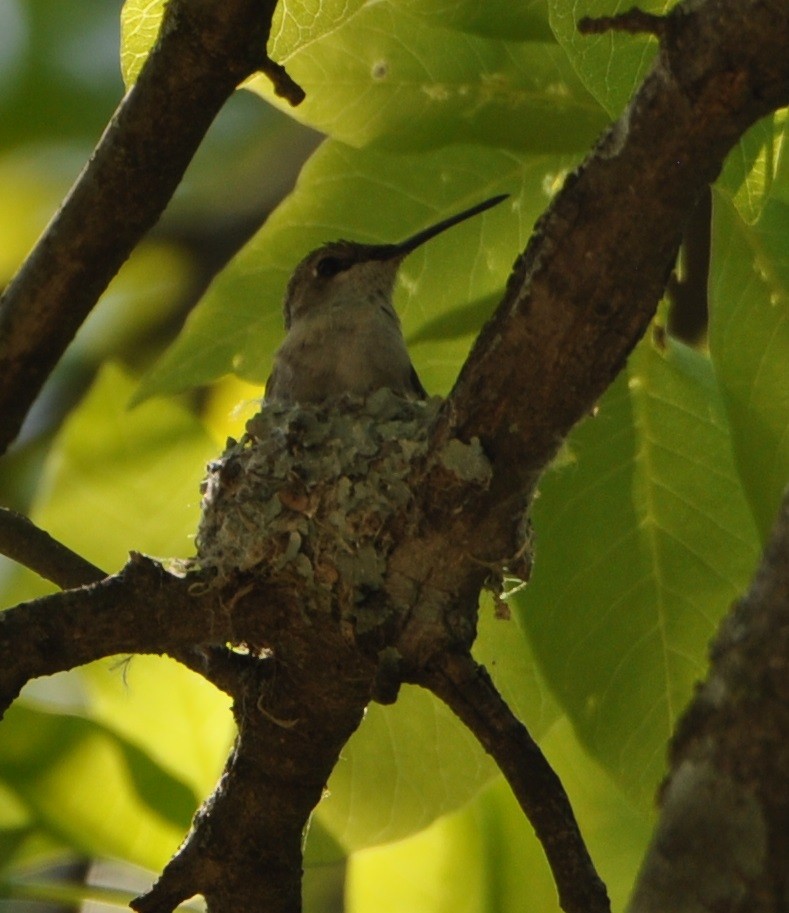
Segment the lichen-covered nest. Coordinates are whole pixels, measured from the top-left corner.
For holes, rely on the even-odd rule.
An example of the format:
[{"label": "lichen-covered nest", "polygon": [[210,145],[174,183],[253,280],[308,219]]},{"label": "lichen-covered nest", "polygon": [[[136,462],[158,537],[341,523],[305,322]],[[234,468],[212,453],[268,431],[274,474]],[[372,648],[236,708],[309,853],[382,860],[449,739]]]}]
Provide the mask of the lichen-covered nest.
[{"label": "lichen-covered nest", "polygon": [[428,428],[441,402],[437,398],[424,402],[407,399],[384,388],[366,399],[346,396],[311,406],[291,406],[265,402],[261,411],[247,423],[246,433],[239,442],[230,441],[224,455],[209,466],[209,473],[203,485],[203,511],[197,537],[198,561],[204,569],[214,571],[217,582],[222,585],[243,572],[277,575],[318,596],[323,592],[328,609],[333,595],[341,592],[356,599],[381,585],[388,546],[387,522],[410,501],[411,493],[405,480],[414,459],[426,451]]}]

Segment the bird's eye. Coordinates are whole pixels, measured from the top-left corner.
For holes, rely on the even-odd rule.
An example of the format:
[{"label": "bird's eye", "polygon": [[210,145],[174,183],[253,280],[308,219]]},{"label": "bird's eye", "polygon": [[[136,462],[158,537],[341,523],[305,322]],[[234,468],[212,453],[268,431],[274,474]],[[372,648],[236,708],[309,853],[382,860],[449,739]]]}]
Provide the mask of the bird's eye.
[{"label": "bird's eye", "polygon": [[343,261],[336,257],[331,256],[327,256],[320,259],[316,265],[315,269],[317,275],[323,278],[332,278],[347,268],[347,264]]}]

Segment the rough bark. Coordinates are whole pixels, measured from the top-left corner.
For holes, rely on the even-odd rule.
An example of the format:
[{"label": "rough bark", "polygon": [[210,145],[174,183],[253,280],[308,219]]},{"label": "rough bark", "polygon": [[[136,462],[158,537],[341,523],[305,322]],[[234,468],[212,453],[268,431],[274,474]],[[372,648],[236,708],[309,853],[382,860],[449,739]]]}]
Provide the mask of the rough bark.
[{"label": "rough bark", "polygon": [[[665,20],[634,15],[619,26],[654,30],[662,40],[659,59],[627,110],[556,197],[514,269],[503,302],[481,335],[404,482],[411,496],[386,518],[384,566],[374,588],[339,594],[330,575],[331,611],[303,611],[304,593],[274,560],[217,588],[199,572],[178,575],[137,557],[118,576],[11,610],[0,620],[0,690],[7,705],[26,679],[118,652],[170,651],[233,695],[240,736],[222,782],[196,820],[192,833],[152,891],[135,903],[141,911],[165,911],[196,890],[204,892],[213,911],[298,911],[299,834],[344,741],[354,729],[369,698],[394,699],[400,679],[423,682],[468,721],[516,786],[522,770],[511,768],[512,733],[522,734],[499,714],[486,714],[487,690],[465,688],[463,676],[452,678],[453,657],[468,662],[480,589],[508,565],[528,574],[529,546],[524,517],[536,480],[573,424],[589,412],[645,330],[669,275],[686,220],[737,138],[759,117],[789,102],[789,9],[783,0],[709,0],[678,6]],[[13,402],[22,385],[32,390],[48,371],[79,318],[32,310],[29,341],[20,344],[20,301],[40,301],[45,285],[41,256],[51,257],[52,301],[78,300],[77,314],[93,302],[140,232],[155,218],[178,177],[180,165],[168,171],[161,190],[128,232],[106,198],[98,198],[85,227],[68,223],[85,187],[77,190],[4,302],[4,338],[11,351],[3,367],[4,410],[16,427],[31,397]],[[219,56],[224,34],[213,32],[210,44],[184,42],[183,54],[200,73],[193,94],[175,95],[168,66],[158,76],[168,88],[167,112],[206,93],[215,109],[246,68],[266,65],[259,41],[245,42],[220,92],[205,74],[203,56]],[[119,114],[101,154],[113,163],[106,177],[137,189],[168,150],[137,144],[126,114]],[[578,864],[575,885],[559,885],[566,911],[605,911],[608,902],[589,865]],[[234,35],[244,11],[262,15],[263,2],[192,3],[172,0],[170,13],[201,29],[185,10],[212,11]],[[150,118],[153,86],[132,94],[127,111]],[[742,812],[748,828],[759,817],[768,832],[782,822],[750,811]],[[786,720],[776,713],[774,750],[787,735]],[[746,767],[724,770],[737,795]],[[34,337],[41,336],[42,368],[31,369]],[[191,150],[205,126],[183,125]],[[298,493],[290,496],[289,510],[303,512]],[[447,461],[447,447],[469,459]]]},{"label": "rough bark", "polygon": [[670,773],[663,788],[660,821],[643,865],[629,909],[631,913],[656,913],[670,909],[674,913],[778,913],[785,910],[789,889],[789,617],[789,491],[749,592],[730,609],[711,648],[711,669],[681,721],[671,747]]}]

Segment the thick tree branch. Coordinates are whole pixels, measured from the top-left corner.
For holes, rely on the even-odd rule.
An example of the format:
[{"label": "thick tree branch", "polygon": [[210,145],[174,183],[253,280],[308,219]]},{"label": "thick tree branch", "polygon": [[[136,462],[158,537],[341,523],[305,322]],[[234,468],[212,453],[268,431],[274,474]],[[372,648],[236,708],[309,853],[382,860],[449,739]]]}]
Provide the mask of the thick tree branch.
[{"label": "thick tree branch", "polygon": [[275,0],[169,0],[158,40],[135,85],[121,103],[88,164],[47,229],[0,299],[0,416],[0,454],[14,438],[43,383],[94,304],[136,244],[159,217],[179,183],[188,164],[216,114],[238,84],[259,69],[271,77],[279,91],[296,104],[304,95],[265,54]]},{"label": "thick tree branch", "polygon": [[[470,501],[460,516],[452,498],[444,506],[430,496],[431,483],[422,486],[423,503],[434,518],[432,525],[479,560],[496,560],[516,549],[514,531],[524,499],[573,424],[588,415],[648,325],[672,268],[685,224],[701,193],[718,174],[728,150],[754,121],[789,102],[789,6],[782,0],[719,0],[675,7],[666,19],[658,60],[623,115],[555,198],[515,268],[502,303],[477,340],[448,401],[436,433],[437,444],[456,435],[466,442],[478,436],[493,465],[494,479],[486,496]],[[427,478],[441,479],[442,467],[436,466]]]},{"label": "thick tree branch", "polygon": [[[32,523],[27,517],[5,508],[0,508],[0,552],[32,570],[65,590],[88,586],[108,577],[106,573]],[[248,676],[256,660],[248,655],[236,652],[226,647],[206,644],[179,646],[173,644],[167,650],[170,656],[201,675],[220,689],[232,696],[237,693],[239,681]],[[104,644],[99,649],[105,654],[124,652],[120,647]],[[60,597],[53,597],[52,618],[61,602]],[[198,583],[198,589],[205,591]]]},{"label": "thick tree branch", "polygon": [[649,13],[634,7],[625,12],[614,16],[584,17],[578,21],[578,31],[583,34],[599,34],[611,31],[619,31],[634,34],[652,34],[659,38],[663,37],[666,33],[666,16]]},{"label": "thick tree branch", "polygon": [[[170,913],[178,903],[198,892],[204,894],[210,910],[238,913],[297,913],[301,908],[302,842],[305,827],[345,743],[363,717],[371,688],[372,667],[327,629],[322,637],[302,645],[310,652],[296,665],[288,655],[258,662],[258,675],[247,675],[239,682],[234,707],[239,737],[216,790],[197,815],[190,834],[151,890],[131,904],[138,913]],[[248,594],[250,611],[255,611],[255,595]]]},{"label": "thick tree branch", "polygon": [[726,910],[735,913],[778,913],[785,910],[789,877],[786,862],[789,855],[789,595],[789,491],[749,593],[732,608],[711,648],[711,671],[681,721],[671,747],[671,771],[663,791],[660,821],[640,874],[630,908],[631,913],[688,913],[699,910]]},{"label": "thick tree branch", "polygon": [[26,682],[32,678],[70,669],[102,657],[123,653],[155,653],[174,652],[199,644],[232,640],[231,621],[213,591],[207,588],[198,589],[186,578],[170,573],[157,562],[142,555],[133,555],[126,566],[117,574],[92,585],[68,590],[25,603],[0,613],[0,713],[4,712]]},{"label": "thick tree branch", "polygon": [[446,703],[474,734],[504,774],[543,847],[554,876],[562,909],[568,913],[609,913],[610,907],[605,886],[599,879],[582,838],[563,785],[524,725],[515,717],[498,692],[485,669],[477,664],[469,654],[446,653],[436,659],[437,666],[424,669],[417,680]]}]

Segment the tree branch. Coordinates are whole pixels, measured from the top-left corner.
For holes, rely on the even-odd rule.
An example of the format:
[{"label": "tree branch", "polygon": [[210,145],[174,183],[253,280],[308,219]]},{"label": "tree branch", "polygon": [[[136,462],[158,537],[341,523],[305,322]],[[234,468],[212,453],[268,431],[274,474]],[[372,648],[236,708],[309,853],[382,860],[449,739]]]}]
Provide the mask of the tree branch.
[{"label": "tree branch", "polygon": [[304,94],[265,53],[275,0],[171,0],[166,5],[160,36],[135,84],[122,101],[89,162],[53,220],[0,299],[0,416],[0,454],[15,437],[29,408],[45,380],[96,301],[138,241],[156,221],[178,185],[187,166],[214,117],[238,84],[259,69],[272,78],[278,91],[296,104]]},{"label": "tree branch", "polygon": [[630,905],[630,913],[652,913],[663,910],[684,913],[701,909],[776,913],[786,909],[789,842],[789,536],[789,491],[748,594],[735,605],[723,622],[711,650],[711,670],[679,724],[671,749],[671,771],[663,790],[661,815]]},{"label": "tree branch", "polygon": [[568,913],[609,913],[610,905],[605,887],[596,872],[581,835],[563,785],[524,725],[513,715],[483,667],[477,664],[469,654],[446,653],[436,659],[436,666],[424,669],[416,679],[447,704],[477,738],[504,774],[543,847],[554,876],[562,909]]},{"label": "tree branch", "polygon": [[[27,517],[5,508],[0,508],[0,552],[29,568],[65,590],[86,586],[103,580],[107,575],[100,569],[32,523]],[[224,646],[187,644],[181,647],[173,645],[166,649],[170,656],[202,676],[230,696],[237,696],[240,682],[246,679],[257,670],[259,659]],[[98,649],[105,651],[102,655],[127,652],[119,647],[104,645]],[[194,585],[190,582],[190,590],[194,593]],[[166,651],[164,645],[157,652]],[[53,608],[51,612],[52,617],[57,610]]]},{"label": "tree branch", "polygon": [[234,713],[238,727],[238,737],[218,787],[196,816],[190,834],[151,890],[131,904],[138,913],[170,913],[179,902],[199,891],[205,896],[209,910],[239,913],[299,913],[301,905],[302,842],[305,827],[345,743],[363,717],[372,689],[376,666],[351,643],[328,614],[310,611],[308,588],[283,595],[279,617],[261,626],[261,602],[269,596],[261,579],[251,581],[234,606],[234,623],[240,630],[264,636],[270,627],[278,643],[267,659],[250,658],[233,683]]},{"label": "tree branch", "polygon": [[666,31],[666,16],[648,13],[634,7],[629,10],[613,16],[587,17],[581,18],[578,23],[578,30],[583,35],[600,34],[610,31],[618,31],[633,34],[652,34],[659,38],[663,37]]},{"label": "tree branch", "polygon": [[648,325],[673,266],[684,227],[701,193],[719,172],[727,152],[750,125],[770,111],[789,103],[789,8],[783,0],[720,0],[676,6],[666,18],[658,60],[620,119],[609,129],[585,163],[571,176],[539,222],[525,252],[515,266],[503,302],[479,336],[451,394],[435,432],[436,449],[455,436],[466,442],[478,437],[493,467],[493,480],[486,495],[469,501],[459,516],[455,499],[443,506],[430,493],[445,475],[440,465],[432,466],[420,492],[434,532],[448,526],[454,546],[479,560],[494,561],[517,550],[517,524],[524,501],[570,428],[590,412]]},{"label": "tree branch", "polygon": [[12,510],[0,507],[0,553],[25,566],[64,589],[82,586],[99,581],[107,575],[103,571],[39,528],[26,517]]},{"label": "tree branch", "polygon": [[120,653],[156,653],[171,652],[197,644],[232,640],[231,625],[215,591],[205,587],[196,588],[191,579],[170,573],[158,561],[134,553],[126,566],[117,574],[89,586],[68,590],[25,603],[0,613],[0,714],[16,698],[22,686],[32,678],[67,670],[103,657]]}]

